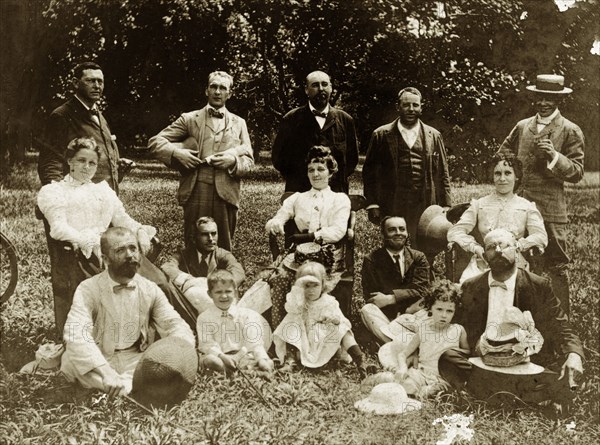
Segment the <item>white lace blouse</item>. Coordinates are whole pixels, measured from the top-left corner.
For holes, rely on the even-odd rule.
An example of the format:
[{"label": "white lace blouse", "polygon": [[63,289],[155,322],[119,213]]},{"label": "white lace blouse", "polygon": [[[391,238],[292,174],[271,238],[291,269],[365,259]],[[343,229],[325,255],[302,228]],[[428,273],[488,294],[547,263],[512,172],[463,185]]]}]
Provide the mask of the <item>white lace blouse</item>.
[{"label": "white lace blouse", "polygon": [[38,194],[37,204],[50,225],[50,235],[53,239],[71,242],[76,249],[93,243],[95,248],[99,243],[100,236],[110,225],[128,228],[135,233],[141,228],[151,239],[156,233],[156,229],[150,226],[144,226],[136,221],[127,214],[122,203],[106,181],[95,183],[89,182],[83,183],[67,175],[62,181],[49,184],[42,187]]}]

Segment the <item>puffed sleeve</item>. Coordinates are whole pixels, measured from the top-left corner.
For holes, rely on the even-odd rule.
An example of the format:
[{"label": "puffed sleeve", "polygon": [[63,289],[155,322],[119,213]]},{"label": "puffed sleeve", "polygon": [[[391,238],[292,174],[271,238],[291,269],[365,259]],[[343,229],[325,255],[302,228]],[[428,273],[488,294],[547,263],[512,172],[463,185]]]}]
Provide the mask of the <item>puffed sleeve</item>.
[{"label": "puffed sleeve", "polygon": [[463,214],[458,222],[448,230],[447,237],[448,242],[457,244],[464,250],[468,252],[473,252],[472,248],[474,245],[478,245],[475,239],[471,234],[477,223],[479,208],[479,200],[473,199],[471,204]]},{"label": "puffed sleeve", "polygon": [[71,242],[76,247],[82,243],[82,238],[84,234],[70,225],[67,219],[67,210],[68,202],[65,197],[66,190],[62,187],[61,183],[51,183],[41,188],[38,194],[37,201],[38,206],[50,225],[50,236],[55,240]]},{"label": "puffed sleeve", "polygon": [[536,246],[544,248],[548,245],[548,237],[545,228],[542,216],[534,203],[530,202],[527,207],[527,232],[528,236],[519,240],[522,249],[526,250],[532,247]]},{"label": "puffed sleeve", "polygon": [[266,224],[266,230],[269,231],[275,225],[279,224],[283,225],[284,224],[295,216],[295,205],[300,193],[295,193],[286,199],[285,199],[282,205],[274,217],[269,220]]}]

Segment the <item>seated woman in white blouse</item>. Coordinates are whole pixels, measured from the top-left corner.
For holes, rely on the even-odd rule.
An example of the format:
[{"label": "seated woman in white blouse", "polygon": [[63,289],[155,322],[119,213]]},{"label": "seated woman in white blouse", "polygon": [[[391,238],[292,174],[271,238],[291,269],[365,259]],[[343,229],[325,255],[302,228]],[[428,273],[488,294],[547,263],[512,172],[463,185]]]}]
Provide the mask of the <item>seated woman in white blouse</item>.
[{"label": "seated woman in white blouse", "polygon": [[50,236],[55,240],[69,243],[71,249],[56,249],[61,257],[53,264],[59,264],[60,268],[52,268],[56,326],[60,333],[63,329],[76,287],[89,275],[83,271],[75,253],[79,250],[87,260],[100,265],[100,236],[110,225],[128,228],[137,235],[141,250],[145,254],[150,250],[152,237],[157,233],[154,227],[143,225],[131,218],[125,210],[123,204],[105,180],[95,184],[91,181],[96,171],[100,154],[94,138],[77,138],[70,142],[64,155],[71,170],[62,181],[44,185],[38,193],[37,204],[49,224]]},{"label": "seated woman in white blouse", "polygon": [[[334,192],[329,188],[329,181],[333,175],[337,171],[338,165],[329,148],[322,146],[314,146],[309,151],[307,157],[307,174],[312,187],[309,191],[293,194],[285,200],[275,216],[266,223],[266,232],[278,235],[284,235],[284,226],[286,222],[293,219],[300,233],[291,236],[291,241],[296,245],[308,242],[315,242],[321,244],[335,244],[343,238],[347,231],[351,208],[350,198],[345,194]],[[272,305],[271,320],[273,328],[277,327],[285,315],[284,307],[285,303],[285,298],[293,283],[296,271],[282,267],[276,275],[270,280]],[[289,265],[292,261],[283,261],[283,264]],[[338,257],[334,251],[334,258]],[[334,273],[336,268],[334,264]]]},{"label": "seated woman in white blouse", "polygon": [[[469,278],[483,272],[489,268],[483,256],[484,250],[480,241],[492,230],[501,228],[510,231],[518,241],[519,251],[523,252],[535,247],[542,250],[548,245],[548,240],[542,217],[535,204],[515,194],[523,174],[521,161],[512,154],[496,154],[493,159],[494,163],[493,178],[495,191],[488,195],[472,201],[470,206],[463,214],[458,222],[448,230],[447,237],[448,241],[458,244],[462,249],[473,254],[471,261],[460,278],[460,283]],[[524,257],[520,254],[517,263],[519,267],[527,268],[528,264]],[[480,235],[479,242],[471,233],[476,227]]]}]

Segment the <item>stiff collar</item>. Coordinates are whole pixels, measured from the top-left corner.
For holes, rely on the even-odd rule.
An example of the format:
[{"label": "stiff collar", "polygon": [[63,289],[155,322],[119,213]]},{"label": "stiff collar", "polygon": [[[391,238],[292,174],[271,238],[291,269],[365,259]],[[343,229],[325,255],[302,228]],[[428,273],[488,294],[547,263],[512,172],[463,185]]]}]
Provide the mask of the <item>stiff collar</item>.
[{"label": "stiff collar", "polygon": [[74,95],[85,108],[89,111],[99,111],[99,110],[96,103],[94,103],[92,107],[87,106],[76,93],[75,95]]},{"label": "stiff collar", "polygon": [[[330,106],[328,103],[326,106],[321,112],[327,115],[328,115],[330,110]],[[308,103],[311,113],[316,109],[309,101]]]},{"label": "stiff collar", "polygon": [[538,114],[536,114],[536,123],[542,125],[548,125],[559,113],[559,111],[558,106],[551,115],[547,117],[541,117],[538,112]]},{"label": "stiff collar", "polygon": [[75,187],[91,183],[91,179],[89,179],[85,181],[81,181],[76,179],[68,173],[64,178],[64,182],[69,185]]}]

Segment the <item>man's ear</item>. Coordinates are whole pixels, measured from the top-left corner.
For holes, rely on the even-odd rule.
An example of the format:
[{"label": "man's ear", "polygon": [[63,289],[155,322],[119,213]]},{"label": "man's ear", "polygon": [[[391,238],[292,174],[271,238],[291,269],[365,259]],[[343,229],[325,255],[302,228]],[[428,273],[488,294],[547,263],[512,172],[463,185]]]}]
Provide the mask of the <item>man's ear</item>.
[{"label": "man's ear", "polygon": [[72,85],[75,90],[77,90],[80,79],[79,79],[74,76],[73,76],[71,80]]}]

